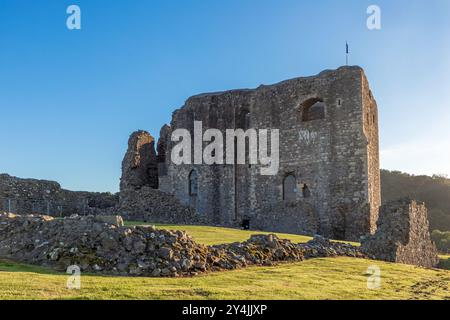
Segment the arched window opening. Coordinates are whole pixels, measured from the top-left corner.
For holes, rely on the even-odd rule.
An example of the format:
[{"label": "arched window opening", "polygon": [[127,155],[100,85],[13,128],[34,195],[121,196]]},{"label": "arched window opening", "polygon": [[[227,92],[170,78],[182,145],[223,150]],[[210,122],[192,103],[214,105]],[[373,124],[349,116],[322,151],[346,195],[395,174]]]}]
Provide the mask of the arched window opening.
[{"label": "arched window opening", "polygon": [[198,192],[198,176],[196,171],[194,170],[192,170],[189,175],[189,195],[192,196],[197,196]]},{"label": "arched window opening", "polygon": [[309,198],[311,195],[310,191],[307,185],[305,183],[302,188],[302,193],[304,198]]},{"label": "arched window opening", "polygon": [[301,104],[302,118],[303,122],[315,120],[323,119],[325,118],[326,108],[325,104],[322,99],[318,98],[311,98]]},{"label": "arched window opening", "polygon": [[284,178],[283,183],[283,200],[290,201],[296,200],[297,190],[296,178],[293,174],[289,174]]}]

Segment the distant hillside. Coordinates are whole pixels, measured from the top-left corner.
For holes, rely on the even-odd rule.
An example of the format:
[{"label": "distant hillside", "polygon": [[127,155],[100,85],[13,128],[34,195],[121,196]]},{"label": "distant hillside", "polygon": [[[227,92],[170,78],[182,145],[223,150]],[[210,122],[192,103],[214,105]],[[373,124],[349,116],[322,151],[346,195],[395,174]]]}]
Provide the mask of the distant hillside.
[{"label": "distant hillside", "polygon": [[427,176],[416,176],[396,171],[381,170],[382,199],[383,203],[405,197],[410,197],[425,202],[429,210],[430,228],[432,230],[450,231],[450,179],[444,176],[436,175],[431,177]]}]

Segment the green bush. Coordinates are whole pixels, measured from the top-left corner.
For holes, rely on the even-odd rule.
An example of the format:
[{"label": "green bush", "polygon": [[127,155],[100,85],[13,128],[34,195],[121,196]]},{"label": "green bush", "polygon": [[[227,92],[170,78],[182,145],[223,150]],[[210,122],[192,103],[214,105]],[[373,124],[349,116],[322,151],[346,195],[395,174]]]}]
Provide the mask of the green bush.
[{"label": "green bush", "polygon": [[439,251],[443,253],[449,253],[450,251],[450,232],[443,232],[438,230],[434,230],[431,235],[432,240],[436,243],[436,246]]},{"label": "green bush", "polygon": [[450,231],[450,203],[448,200],[450,197],[450,179],[444,175],[422,176],[417,176],[395,171],[381,170],[381,185],[382,199],[383,203],[403,198],[408,197],[425,202],[429,211],[430,231],[437,229],[444,231]]},{"label": "green bush", "polygon": [[450,258],[441,258],[439,263],[437,267],[441,269],[450,270]]}]

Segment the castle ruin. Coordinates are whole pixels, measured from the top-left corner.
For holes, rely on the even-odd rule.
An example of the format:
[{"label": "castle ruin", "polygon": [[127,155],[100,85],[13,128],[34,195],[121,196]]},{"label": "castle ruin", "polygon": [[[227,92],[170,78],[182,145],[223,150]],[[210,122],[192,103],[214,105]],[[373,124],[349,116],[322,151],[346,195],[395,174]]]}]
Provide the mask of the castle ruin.
[{"label": "castle ruin", "polygon": [[[188,99],[184,106],[174,112],[171,124],[162,126],[158,143],[148,132],[140,130],[132,134],[122,164],[122,175],[119,194],[76,192],[63,189],[57,182],[12,177],[6,174],[0,174],[0,211],[6,211],[2,225],[9,231],[3,233],[4,244],[23,238],[24,249],[1,253],[3,257],[21,260],[37,255],[29,255],[28,250],[40,249],[32,244],[36,230],[28,228],[29,224],[18,223],[27,229],[21,234],[14,223],[17,219],[54,221],[48,217],[18,217],[14,214],[42,214],[60,217],[76,216],[66,219],[55,219],[57,224],[77,225],[77,221],[97,221],[118,224],[117,213],[127,220],[136,220],[157,223],[215,225],[308,235],[318,234],[334,239],[361,240],[360,249],[346,247],[336,248],[343,255],[366,257],[433,268],[439,262],[435,245],[430,237],[426,205],[408,199],[387,203],[380,207],[380,187],[377,107],[362,69],[358,67],[343,67],[336,70],[325,71],[316,76],[294,79],[252,90],[236,90],[195,96]],[[279,170],[273,175],[261,175],[261,164],[175,164],[172,158],[172,151],[176,145],[171,136],[178,129],[186,129],[192,135],[196,121],[201,121],[203,131],[214,128],[223,132],[230,129],[261,129],[279,130]],[[320,255],[333,244],[319,236],[312,241],[310,249]],[[47,237],[59,244],[58,236],[49,226]],[[78,239],[76,227],[67,231],[73,239]]]},{"label": "castle ruin", "polygon": [[[364,71],[359,67],[342,67],[336,70],[326,70],[315,76],[292,79],[273,85],[263,85],[253,90],[237,90],[193,96],[187,100],[184,106],[174,112],[170,126],[163,125],[157,147],[157,154],[150,153],[155,161],[135,162],[140,153],[149,153],[147,143],[144,151],[134,142],[132,171],[126,158],[131,159],[128,152],[123,163],[124,172],[121,181],[122,191],[144,187],[156,188],[155,178],[159,190],[172,195],[184,205],[193,209],[213,224],[236,227],[243,225],[252,229],[303,234],[321,234],[329,238],[358,240],[361,235],[374,233],[380,204],[380,188],[377,104],[371,92]],[[279,129],[279,169],[277,175],[260,175],[260,164],[187,164],[175,165],[171,159],[171,151],[174,145],[170,135],[177,129],[188,129],[193,136],[194,121],[201,121],[204,131],[210,128],[218,129],[224,132],[228,129]],[[133,184],[132,188],[128,187],[131,176],[133,181],[145,181],[140,185]],[[141,139],[154,141],[140,132]],[[135,133],[130,140],[137,140]]]}]

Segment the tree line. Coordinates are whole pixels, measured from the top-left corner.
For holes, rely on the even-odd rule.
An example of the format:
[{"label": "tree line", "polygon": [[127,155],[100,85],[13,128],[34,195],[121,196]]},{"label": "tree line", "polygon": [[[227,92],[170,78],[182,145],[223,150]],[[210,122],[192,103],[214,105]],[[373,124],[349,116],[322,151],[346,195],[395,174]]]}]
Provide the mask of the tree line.
[{"label": "tree line", "polygon": [[446,175],[438,174],[431,176],[422,175],[418,176],[396,171],[381,170],[381,183],[382,201],[383,203],[407,197],[420,201],[425,202],[429,212],[430,230],[450,231],[450,180]]}]

